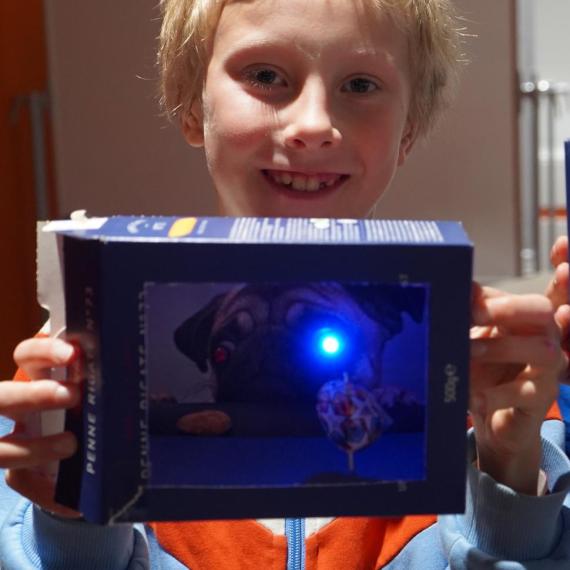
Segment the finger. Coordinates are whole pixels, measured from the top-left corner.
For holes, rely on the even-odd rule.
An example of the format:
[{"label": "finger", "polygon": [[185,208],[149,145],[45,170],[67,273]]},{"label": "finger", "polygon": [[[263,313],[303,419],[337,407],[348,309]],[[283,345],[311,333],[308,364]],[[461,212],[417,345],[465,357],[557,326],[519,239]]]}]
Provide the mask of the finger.
[{"label": "finger", "polygon": [[79,386],[67,383],[50,380],[39,380],[32,382],[16,382],[10,381],[0,382],[0,414],[18,420],[22,415],[30,412],[54,409],[67,409],[73,407],[79,403],[81,393]]},{"label": "finger", "polygon": [[559,376],[559,382],[566,385],[570,385],[570,352],[567,351],[563,351],[564,362],[564,366]]},{"label": "finger", "polygon": [[517,295],[506,294],[485,298],[473,308],[472,318],[475,325],[480,326],[493,326],[510,330],[518,330],[522,333],[530,334],[534,331],[538,333],[543,331],[551,333],[559,330],[554,321],[552,304],[546,296],[535,294]]},{"label": "finger", "polygon": [[565,304],[558,307],[555,312],[554,317],[556,323],[559,328],[562,345],[564,349],[570,348],[570,305]]},{"label": "finger", "polygon": [[53,513],[69,518],[77,518],[82,515],[76,511],[58,504],[53,500],[54,492],[54,487],[52,482],[43,475],[27,469],[9,470],[6,475],[6,482],[15,491],[31,500],[32,502]]},{"label": "finger", "polygon": [[471,305],[472,325],[486,324],[487,316],[486,303],[488,299],[495,298],[500,298],[508,296],[510,294],[495,288],[487,286],[483,286],[476,282],[472,282],[471,301]]},{"label": "finger", "polygon": [[480,294],[483,299],[492,298],[503,297],[512,294],[496,288],[486,285],[484,286],[480,286]]},{"label": "finger", "polygon": [[562,352],[557,342],[549,337],[541,336],[504,336],[492,338],[477,338],[471,340],[471,357],[479,363],[492,364],[515,364],[532,363],[533,367],[538,367],[558,372],[563,368]]},{"label": "finger", "polygon": [[557,383],[553,381],[547,382],[541,379],[523,378],[507,383],[497,385],[482,392],[475,392],[471,395],[470,406],[470,412],[480,416],[488,416],[499,410],[510,411],[534,416],[541,422],[548,409],[552,404],[558,395]]},{"label": "finger", "polygon": [[481,285],[475,281],[472,283],[471,296],[471,319],[472,333],[475,328],[479,328],[479,336],[489,336],[492,327],[483,326],[479,327],[476,326],[487,320],[487,313],[485,305],[487,299],[491,297],[498,297],[502,296],[501,292],[496,289]]},{"label": "finger", "polygon": [[30,438],[25,438],[18,435],[10,435],[0,439],[0,468],[13,468],[36,467],[54,461],[70,457],[77,450],[77,444],[75,436],[69,432],[44,437]]},{"label": "finger", "polygon": [[561,263],[568,260],[568,236],[560,236],[555,242],[551,250],[550,255],[551,262],[554,268]]},{"label": "finger", "polygon": [[45,378],[49,375],[45,372],[53,367],[64,366],[70,364],[74,357],[76,351],[74,346],[60,339],[46,338],[35,338],[23,341],[16,348],[14,352],[14,360],[19,367],[33,380]]},{"label": "finger", "polygon": [[553,279],[549,283],[545,292],[546,296],[550,299],[555,308],[568,303],[569,299],[568,291],[569,283],[569,266],[567,262],[564,262],[556,266]]},{"label": "finger", "polygon": [[485,300],[489,298],[496,297],[501,297],[506,295],[506,293],[497,289],[487,286],[483,286],[477,282],[473,280],[471,291],[471,307],[472,313],[477,309],[481,308],[485,304]]},{"label": "finger", "polygon": [[570,384],[570,305],[563,305],[558,308],[555,314],[555,320],[561,331],[561,345],[564,362],[564,366],[559,378],[559,381],[564,384]]}]

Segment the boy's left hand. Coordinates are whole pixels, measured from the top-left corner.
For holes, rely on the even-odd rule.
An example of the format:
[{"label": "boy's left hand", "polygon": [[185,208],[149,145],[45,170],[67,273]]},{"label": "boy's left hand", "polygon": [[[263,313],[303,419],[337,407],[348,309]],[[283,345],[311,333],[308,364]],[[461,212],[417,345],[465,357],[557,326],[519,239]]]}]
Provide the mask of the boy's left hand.
[{"label": "boy's left hand", "polygon": [[567,358],[560,348],[560,328],[555,320],[552,303],[543,295],[511,295],[498,290],[474,284],[472,305],[470,410],[476,435],[479,468],[497,480],[518,492],[532,495],[536,494],[542,453],[540,435],[540,427],[548,410],[557,396],[559,375],[567,367]]},{"label": "boy's left hand", "polygon": [[[561,236],[556,241],[551,250],[550,257],[552,265],[554,268],[554,274],[552,279],[547,287],[545,294],[551,301],[556,312],[556,319],[561,331],[562,347],[568,355],[570,352],[570,323],[569,292],[570,270],[568,260],[568,240],[567,236]],[[563,383],[570,384],[570,370],[567,369],[560,379]]]},{"label": "boy's left hand", "polygon": [[552,248],[550,254],[550,260],[554,270],[554,275],[546,290],[546,294],[551,301],[555,309],[561,306],[569,303],[569,275],[568,252],[568,240],[567,236],[562,236],[557,239]]}]

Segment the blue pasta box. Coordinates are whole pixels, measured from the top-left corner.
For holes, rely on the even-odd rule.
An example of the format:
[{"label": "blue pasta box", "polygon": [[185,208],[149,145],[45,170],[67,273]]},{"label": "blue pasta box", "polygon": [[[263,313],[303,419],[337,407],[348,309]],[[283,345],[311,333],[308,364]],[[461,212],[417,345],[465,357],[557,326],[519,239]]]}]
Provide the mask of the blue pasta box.
[{"label": "blue pasta box", "polygon": [[60,503],[79,510],[89,522],[103,522],[326,516],[395,516],[407,514],[463,512],[465,498],[467,417],[472,246],[461,225],[455,222],[372,220],[200,217],[119,217],[51,221],[39,229],[39,299],[50,312],[51,332],[78,345],[81,356],[66,373],[82,378],[83,403],[64,415],[65,428],[76,433],[80,450],[57,468],[56,498]]},{"label": "blue pasta box", "polygon": [[[565,433],[566,449],[570,449],[570,385],[560,384],[559,391],[558,403],[560,407],[562,415],[565,421]],[[570,207],[570,139],[564,141],[565,169],[565,187],[567,235],[570,235],[570,217],[568,214],[568,210]]]},{"label": "blue pasta box", "polygon": [[[565,163],[565,174],[566,196],[566,206],[568,210],[570,203],[570,139],[566,139],[564,143]],[[567,215],[568,230],[568,234],[570,237],[570,219]]]}]

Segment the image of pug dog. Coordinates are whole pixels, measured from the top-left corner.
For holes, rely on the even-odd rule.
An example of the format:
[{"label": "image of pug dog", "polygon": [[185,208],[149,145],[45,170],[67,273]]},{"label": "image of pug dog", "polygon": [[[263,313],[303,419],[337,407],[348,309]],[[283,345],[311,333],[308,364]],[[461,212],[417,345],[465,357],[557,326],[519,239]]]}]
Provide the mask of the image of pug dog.
[{"label": "image of pug dog", "polygon": [[[403,329],[403,313],[407,313],[415,322],[422,323],[426,310],[425,290],[421,287],[373,284],[343,284],[335,282],[289,284],[251,283],[214,297],[208,304],[181,324],[175,332],[175,343],[178,349],[192,361],[202,373],[210,375],[215,400],[221,402],[314,402],[319,388],[327,381],[348,374],[350,381],[376,392],[382,386],[382,359],[385,344]],[[335,343],[330,353],[323,349],[323,339],[327,337]]]}]

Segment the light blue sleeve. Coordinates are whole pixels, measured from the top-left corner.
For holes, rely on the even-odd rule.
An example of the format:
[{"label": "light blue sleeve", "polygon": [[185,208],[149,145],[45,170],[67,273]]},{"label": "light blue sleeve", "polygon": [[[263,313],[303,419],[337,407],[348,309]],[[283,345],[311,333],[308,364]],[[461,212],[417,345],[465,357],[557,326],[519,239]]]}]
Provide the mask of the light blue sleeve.
[{"label": "light blue sleeve", "polygon": [[475,440],[472,432],[469,436],[470,451],[466,511],[464,515],[454,515],[440,516],[438,523],[439,533],[444,556],[450,569],[539,570],[570,569],[570,502],[567,495],[570,488],[570,462],[559,446],[564,440],[563,426],[561,422],[553,420],[544,423],[542,468],[547,476],[549,494],[543,497],[535,497],[516,493],[509,488],[496,482],[489,476],[471,466],[475,456]]},{"label": "light blue sleeve", "polygon": [[[104,527],[54,516],[42,510],[10,489],[4,481],[4,474],[0,472],[0,569],[5,570],[79,570],[141,570],[149,568],[149,558],[147,541],[143,526],[126,524]],[[4,418],[0,417],[0,436],[10,433],[13,424]]]}]

